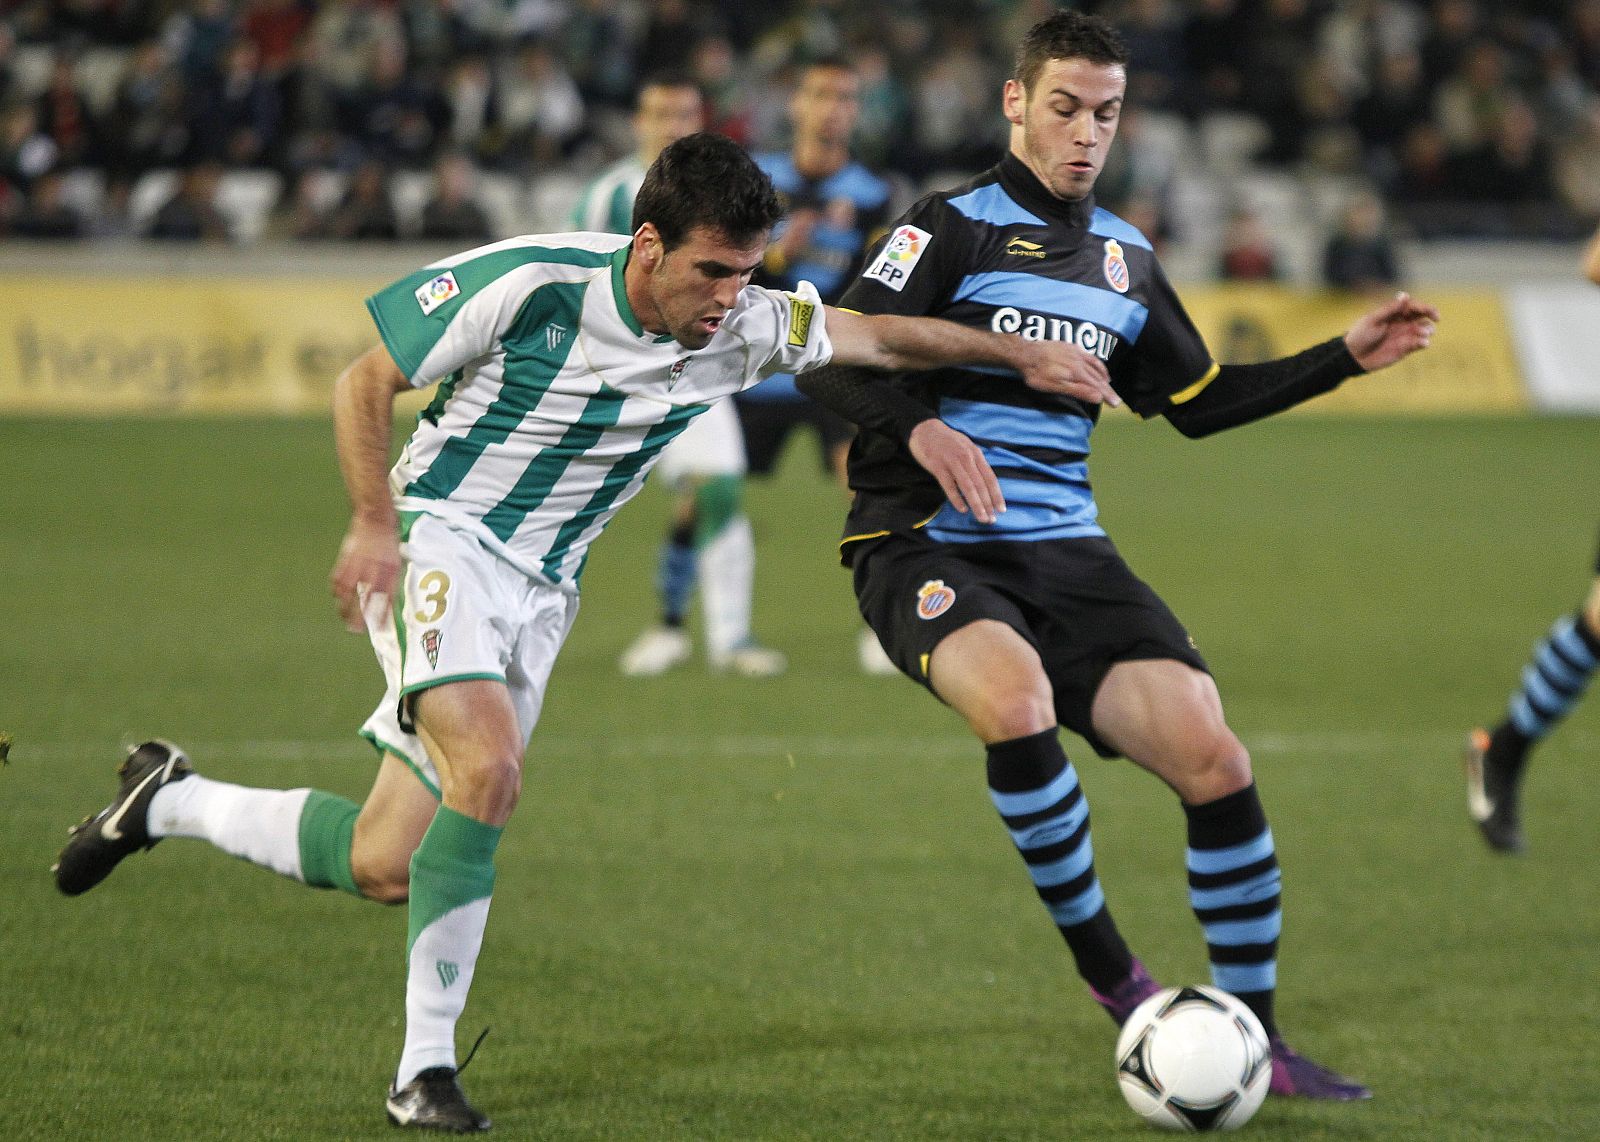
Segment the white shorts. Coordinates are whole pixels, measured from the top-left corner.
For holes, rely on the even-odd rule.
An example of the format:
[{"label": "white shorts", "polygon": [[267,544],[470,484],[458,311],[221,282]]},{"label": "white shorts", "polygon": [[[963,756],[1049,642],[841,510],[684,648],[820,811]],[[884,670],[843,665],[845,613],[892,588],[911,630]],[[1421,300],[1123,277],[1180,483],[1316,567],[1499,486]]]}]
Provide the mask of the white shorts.
[{"label": "white shorts", "polygon": [[416,517],[402,537],[402,596],[381,612],[366,608],[368,632],[387,681],[385,696],[359,732],[381,751],[392,753],[408,764],[437,797],[439,793],[439,775],[410,718],[410,695],[453,680],[490,679],[505,683],[515,708],[524,750],[537,720],[552,667],[577,613],[578,596],[533,580],[487,549],[476,538],[424,513]]},{"label": "white shorts", "polygon": [[692,479],[720,476],[744,476],[747,467],[742,431],[732,399],[721,400],[693,419],[685,430],[668,444],[658,458],[656,468],[661,480],[676,485]]}]

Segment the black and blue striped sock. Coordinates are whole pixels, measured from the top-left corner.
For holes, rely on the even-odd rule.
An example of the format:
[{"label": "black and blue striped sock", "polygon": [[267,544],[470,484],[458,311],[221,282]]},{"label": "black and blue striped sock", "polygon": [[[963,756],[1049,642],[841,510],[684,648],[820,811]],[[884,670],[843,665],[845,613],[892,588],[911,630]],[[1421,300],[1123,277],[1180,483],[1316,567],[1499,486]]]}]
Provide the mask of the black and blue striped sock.
[{"label": "black and blue striped sock", "polygon": [[1254,783],[1240,791],[1200,805],[1185,805],[1188,835],[1187,866],[1190,902],[1205,934],[1214,985],[1239,997],[1256,1013],[1270,1036],[1276,1034],[1273,1006],[1276,982],[1276,955],[1281,928],[1280,873],[1272,836]]},{"label": "black and blue striped sock", "polygon": [[1053,730],[987,746],[987,772],[991,797],[1026,864],[1038,893],[1069,946],[1080,975],[1095,990],[1106,993],[1129,977],[1133,958],[1110,916],[1093,863],[1088,806],[1074,770]]},{"label": "black and blue striped sock", "polygon": [[1531,660],[1523,672],[1520,688],[1512,696],[1506,721],[1495,736],[1514,738],[1517,769],[1528,745],[1542,738],[1567,715],[1583,694],[1600,661],[1600,640],[1590,631],[1581,614],[1562,617],[1536,646]]}]

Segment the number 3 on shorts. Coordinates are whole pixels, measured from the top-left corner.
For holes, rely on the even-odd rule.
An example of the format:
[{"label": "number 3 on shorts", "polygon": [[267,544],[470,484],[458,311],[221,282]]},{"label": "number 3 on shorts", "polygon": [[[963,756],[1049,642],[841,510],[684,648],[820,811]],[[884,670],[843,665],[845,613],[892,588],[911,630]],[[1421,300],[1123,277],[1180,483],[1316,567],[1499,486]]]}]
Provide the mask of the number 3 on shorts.
[{"label": "number 3 on shorts", "polygon": [[415,622],[430,623],[439,621],[446,611],[448,604],[447,594],[451,585],[450,576],[441,570],[433,570],[423,574],[417,582],[416,589],[419,605],[414,613]]}]

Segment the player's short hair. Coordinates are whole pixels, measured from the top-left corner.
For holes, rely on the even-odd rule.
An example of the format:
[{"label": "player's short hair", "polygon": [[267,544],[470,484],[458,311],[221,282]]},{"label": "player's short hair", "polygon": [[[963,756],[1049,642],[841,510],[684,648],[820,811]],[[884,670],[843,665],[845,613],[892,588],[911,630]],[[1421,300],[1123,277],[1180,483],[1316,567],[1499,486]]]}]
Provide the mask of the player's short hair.
[{"label": "player's short hair", "polygon": [[635,231],[646,222],[653,223],[667,249],[677,246],[696,226],[713,229],[735,244],[747,244],[768,232],[784,213],[770,179],[739,144],[720,134],[699,131],[668,145],[650,166],[635,199],[632,222]]},{"label": "player's short hair", "polygon": [[1017,53],[1014,78],[1028,92],[1049,60],[1082,59],[1097,65],[1126,65],[1130,56],[1119,32],[1104,19],[1075,10],[1060,10],[1032,26],[1025,35]]}]

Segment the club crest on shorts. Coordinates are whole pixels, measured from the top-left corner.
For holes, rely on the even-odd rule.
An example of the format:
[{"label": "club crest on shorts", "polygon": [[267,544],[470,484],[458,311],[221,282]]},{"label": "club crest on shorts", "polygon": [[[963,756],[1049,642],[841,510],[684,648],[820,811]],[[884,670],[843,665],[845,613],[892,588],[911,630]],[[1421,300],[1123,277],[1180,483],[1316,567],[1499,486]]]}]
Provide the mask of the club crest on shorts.
[{"label": "club crest on shorts", "polygon": [[437,628],[430,628],[422,633],[420,640],[425,654],[431,667],[437,667],[442,637],[441,631]]},{"label": "club crest on shorts", "polygon": [[917,590],[917,614],[920,619],[931,620],[944,613],[955,602],[956,592],[941,580],[934,579],[926,582]]},{"label": "club crest on shorts", "polygon": [[1114,239],[1107,239],[1104,244],[1105,254],[1103,265],[1104,275],[1110,287],[1119,293],[1126,293],[1130,284],[1129,270],[1121,244]]},{"label": "club crest on shorts", "polygon": [[429,315],[450,299],[459,295],[461,291],[452,271],[447,271],[427,282],[415,291],[415,295],[424,316]]}]

